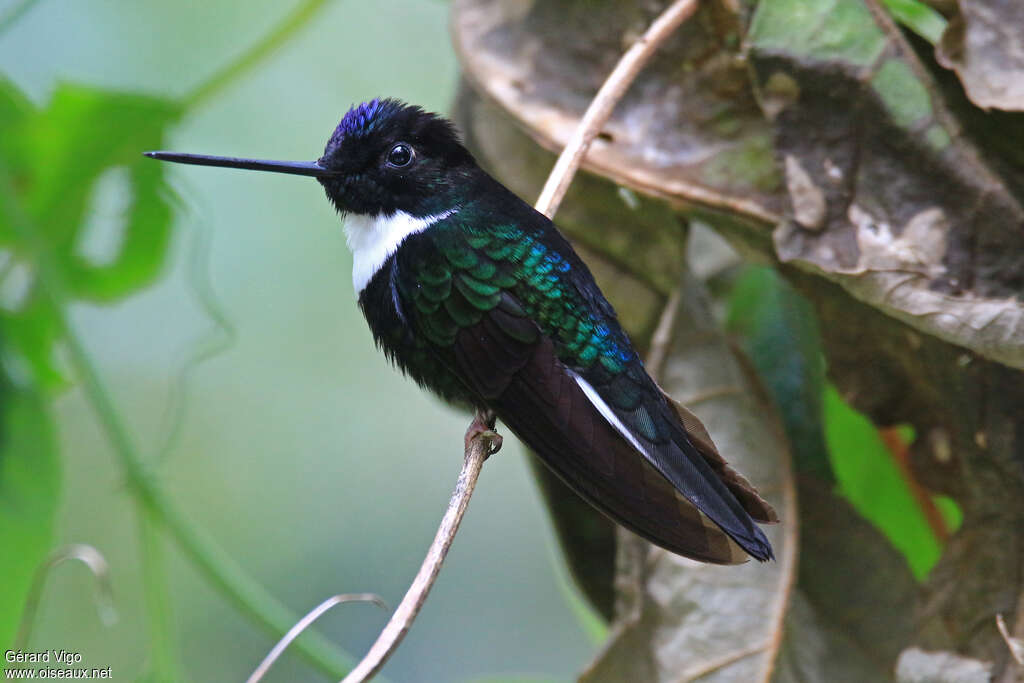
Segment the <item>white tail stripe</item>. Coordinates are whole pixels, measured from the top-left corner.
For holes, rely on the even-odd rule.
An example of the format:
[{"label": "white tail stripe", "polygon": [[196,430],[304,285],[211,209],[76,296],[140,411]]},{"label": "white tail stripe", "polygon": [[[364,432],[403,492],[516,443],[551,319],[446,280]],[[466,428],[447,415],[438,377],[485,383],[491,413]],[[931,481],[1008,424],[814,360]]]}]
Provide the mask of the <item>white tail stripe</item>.
[{"label": "white tail stripe", "polygon": [[423,217],[416,217],[403,211],[397,211],[392,214],[351,214],[346,217],[344,224],[347,241],[353,256],[353,283],[356,294],[361,293],[375,274],[408,236],[425,230],[434,224],[456,213],[458,207],[440,213]]},{"label": "white tail stripe", "polygon": [[571,370],[567,370],[582,390],[588,399],[606,420],[612,426],[635,448],[647,458],[647,451],[621,421],[610,406],[604,401],[593,387],[585,379]]}]

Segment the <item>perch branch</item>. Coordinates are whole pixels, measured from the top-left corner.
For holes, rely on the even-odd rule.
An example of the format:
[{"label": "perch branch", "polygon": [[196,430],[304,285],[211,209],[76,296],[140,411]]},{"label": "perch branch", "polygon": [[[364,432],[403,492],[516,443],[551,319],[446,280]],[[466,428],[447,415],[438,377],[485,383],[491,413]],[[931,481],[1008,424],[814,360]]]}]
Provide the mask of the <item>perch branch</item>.
[{"label": "perch branch", "polygon": [[642,37],[627,50],[596,94],[560,155],[547,181],[535,206],[537,210],[550,218],[554,215],[571,181],[598,132],[606,124],[618,102],[660,45],[697,9],[698,0],[676,0],[655,19]]},{"label": "perch branch", "polygon": [[[677,0],[656,18],[642,37],[626,52],[598,91],[558,159],[535,205],[536,210],[550,217],[554,215],[594,138],[607,121],[618,102],[655,51],[697,8],[698,0]],[[364,659],[341,683],[357,683],[367,680],[380,669],[410,628],[436,578],[469,500],[484,460],[495,442],[493,432],[483,432],[467,442],[465,462],[444,518],[419,572],[396,611]]]},{"label": "perch branch", "polygon": [[460,524],[479,476],[484,460],[491,454],[498,437],[494,432],[484,431],[475,435],[467,444],[463,465],[447,509],[432,543],[417,575],[389,621],[367,654],[351,672],[343,679],[343,683],[357,683],[368,680],[379,670],[401,642],[421,608],[438,574]]}]

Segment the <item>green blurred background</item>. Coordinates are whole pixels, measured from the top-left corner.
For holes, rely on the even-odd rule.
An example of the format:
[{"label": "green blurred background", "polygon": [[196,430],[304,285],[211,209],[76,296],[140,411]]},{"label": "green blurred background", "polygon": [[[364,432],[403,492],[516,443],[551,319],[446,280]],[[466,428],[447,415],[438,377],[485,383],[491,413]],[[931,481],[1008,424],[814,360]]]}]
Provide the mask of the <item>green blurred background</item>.
[{"label": "green blurred background", "polygon": [[[177,200],[166,261],[153,285],[108,305],[75,302],[67,311],[139,450],[156,468],[158,480],[192,523],[209,531],[242,566],[296,612],[303,613],[334,593],[372,590],[396,606],[432,538],[459,468],[466,417],[445,407],[394,372],[376,349],[355,302],[341,224],[317,184],[310,179],[177,167],[164,171]],[[213,0],[175,3],[150,0],[43,0],[0,3],[0,72],[43,110],[61,83],[187,101],[183,114],[166,129],[167,149],[288,159],[314,159],[348,106],[379,95],[396,96],[444,112],[451,102],[458,72],[447,32],[448,3],[422,0],[291,2]],[[390,679],[408,681],[473,680],[511,674],[568,680],[596,649],[570,612],[551,529],[515,439],[507,439],[501,455],[489,461],[455,547],[419,620],[385,671]],[[49,575],[28,649],[61,648],[82,653],[82,665],[112,668],[116,680],[132,680],[153,671],[140,562],[138,506],[88,400],[77,387],[60,392],[54,412],[59,435],[60,491],[53,543],[92,543],[109,561],[118,621],[109,627],[100,624],[89,573],[79,564],[62,564]],[[165,542],[170,616],[181,670],[194,681],[242,680],[275,642],[223,600],[173,543]],[[93,191],[77,250],[100,264],[118,249],[126,192],[117,174],[106,173]],[[387,615],[369,605],[337,607],[319,622],[324,635],[358,657],[367,649]],[[296,8],[322,6],[267,58],[190,102],[198,89],[284,23]],[[324,676],[289,654],[266,679],[282,681]],[[122,137],[121,122],[99,122],[81,142],[86,146]],[[0,601],[8,620],[21,602],[10,595]],[[223,314],[229,329],[218,326],[205,307],[212,305]],[[57,367],[74,376],[58,346]]]},{"label": "green blurred background", "polygon": [[[200,541],[190,557],[172,537],[206,535],[298,616],[337,592],[375,592],[397,605],[436,530],[462,459],[461,440],[468,421],[396,374],[376,350],[356,304],[341,224],[314,180],[160,164],[139,156],[148,148],[286,159],[314,159],[347,107],[379,95],[396,96],[444,112],[452,100],[458,74],[447,31],[448,4],[437,0],[164,3],[153,0],[0,0],[0,619],[0,646],[13,642],[33,574],[54,548],[71,543],[91,544],[108,560],[118,621],[106,626],[96,608],[93,577],[78,563],[63,564],[48,572],[27,650],[63,649],[82,654],[82,667],[111,667],[115,680],[243,680],[276,640],[228,600],[202,563],[225,564]],[[567,581],[549,523],[516,441],[509,437],[501,454],[489,460],[458,539],[424,611],[384,673],[394,681],[568,681],[596,651],[601,633]],[[769,268],[733,264],[710,280],[728,329],[750,356],[779,407],[798,465],[809,462],[901,551],[918,580],[926,577],[960,518],[954,504],[914,487],[900,453],[913,436],[906,426],[881,433],[827,385],[813,310]],[[324,616],[318,627],[329,640],[358,658],[386,621],[386,613],[368,605],[345,605]],[[292,651],[274,667],[266,680],[328,679]],[[148,481],[167,497],[140,497]],[[267,599],[249,596],[242,602],[267,609]],[[131,443],[111,447],[122,430]],[[168,521],[175,531],[141,521]]]}]

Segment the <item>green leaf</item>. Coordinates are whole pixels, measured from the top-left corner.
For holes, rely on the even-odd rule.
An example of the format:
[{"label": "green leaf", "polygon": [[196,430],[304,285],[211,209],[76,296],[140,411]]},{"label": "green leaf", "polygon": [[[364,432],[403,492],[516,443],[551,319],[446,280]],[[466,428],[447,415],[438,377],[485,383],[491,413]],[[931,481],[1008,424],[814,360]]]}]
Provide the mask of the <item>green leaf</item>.
[{"label": "green leaf", "polygon": [[[43,250],[61,276],[64,291],[73,300],[110,301],[128,295],[153,281],[163,266],[170,237],[172,211],[164,178],[165,167],[141,156],[144,150],[161,147],[166,129],[181,116],[181,106],[169,100],[68,85],[59,85],[46,109],[37,109],[11,84],[0,79],[0,163],[11,178],[19,211],[36,230],[29,242],[12,224],[15,209],[0,211],[0,248],[7,256],[0,284],[6,290],[18,289],[10,282],[17,275],[22,281],[20,295],[6,297],[0,315],[12,352],[40,388],[54,390],[63,384],[51,356],[58,332],[50,306],[39,295],[35,267]],[[98,257],[85,247],[95,241],[95,231],[107,231],[107,252]],[[97,218],[96,205],[116,205],[115,215]],[[120,185],[101,181],[121,179]]]},{"label": "green leaf", "polygon": [[767,51],[777,50],[785,54],[798,55],[811,61],[839,61],[861,68],[867,68],[875,63],[886,47],[885,37],[875,24],[867,6],[862,0],[759,0],[747,37],[759,49]]},{"label": "green leaf", "polygon": [[0,538],[3,544],[3,560],[0,564],[0,648],[5,649],[13,644],[27,595],[31,588],[36,570],[44,562],[54,543],[54,523],[60,485],[60,471],[52,422],[42,400],[32,392],[19,390],[6,383],[0,389]]},{"label": "green leaf", "polygon": [[[141,156],[142,151],[161,146],[165,129],[180,116],[179,106],[172,101],[130,94],[112,93],[79,86],[63,85],[57,89],[48,108],[22,119],[12,136],[13,174],[23,177],[23,205],[33,222],[45,232],[46,246],[55,250],[70,293],[77,298],[106,301],[128,294],[153,280],[162,265],[169,236],[171,211],[163,185],[163,166]],[[130,196],[124,211],[123,239],[115,256],[105,265],[91,264],[78,252],[90,196],[103,172],[116,167],[126,168]]]},{"label": "green leaf", "polygon": [[816,319],[811,305],[771,268],[766,266],[752,266],[745,269],[736,282],[730,296],[726,327],[740,338],[742,347],[753,363],[780,412],[787,435],[793,447],[794,464],[798,472],[813,475],[826,482],[832,480],[823,428],[822,397],[824,382],[824,365]]},{"label": "green leaf", "polygon": [[883,0],[884,6],[897,22],[905,26],[934,45],[938,42],[947,25],[946,19],[934,9],[919,0]]},{"label": "green leaf", "polygon": [[[847,405],[834,387],[829,386],[825,396],[826,434],[840,494],[847,498],[860,514],[874,524],[906,558],[917,579],[924,579],[939,558],[941,546],[893,460],[893,456],[881,439],[875,426],[864,416]],[[954,503],[947,499],[942,505],[955,522],[958,512]]]},{"label": "green leaf", "polygon": [[[917,579],[925,577],[938,558],[941,546],[873,423],[844,403],[833,386],[826,385],[819,332],[812,307],[770,267],[747,267],[737,280],[730,295],[727,325],[739,338],[780,411],[786,431],[793,446],[795,467],[801,474],[811,474],[823,481],[835,481],[839,492],[905,556]],[[951,530],[959,524],[959,510],[954,502],[947,499],[935,499]]]}]

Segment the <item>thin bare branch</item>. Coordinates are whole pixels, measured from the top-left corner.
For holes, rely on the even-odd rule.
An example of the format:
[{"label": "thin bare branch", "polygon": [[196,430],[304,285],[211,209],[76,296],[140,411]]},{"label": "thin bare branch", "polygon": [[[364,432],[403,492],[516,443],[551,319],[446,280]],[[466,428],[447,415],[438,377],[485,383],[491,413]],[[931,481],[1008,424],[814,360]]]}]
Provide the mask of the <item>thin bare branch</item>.
[{"label": "thin bare branch", "polygon": [[369,602],[377,605],[383,609],[388,610],[387,606],[378,595],[370,593],[358,593],[356,594],[341,594],[333,596],[324,601],[308,613],[291,628],[278,642],[249,677],[246,683],[258,683],[290,644],[307,628],[321,616],[333,607],[340,604],[352,602]]},{"label": "thin bare branch", "polygon": [[[1020,666],[1024,666],[1024,641],[1011,635],[1008,630],[1002,614],[996,614],[997,629],[1007,645],[1013,660]],[[1007,668],[1012,670],[1012,667]]]},{"label": "thin bare branch", "polygon": [[744,393],[744,388],[738,385],[733,384],[731,385],[723,385],[708,387],[696,393],[684,397],[678,401],[688,407],[692,407],[708,401],[726,396],[730,396]]},{"label": "thin bare branch", "polygon": [[997,628],[1009,650],[1014,662],[1007,661],[1007,665],[999,679],[999,683],[1017,683],[1021,671],[1024,666],[1024,592],[1018,596],[1016,608],[1016,615],[1012,632],[1008,629],[1003,616],[998,613],[996,617]]},{"label": "thin bare branch", "polygon": [[555,214],[572,180],[593,140],[608,121],[616,105],[657,49],[698,8],[698,0],[676,0],[658,16],[640,39],[624,54],[595,96],[559,157],[534,208],[550,218]]},{"label": "thin bare branch", "polygon": [[432,543],[417,575],[389,621],[363,660],[343,679],[343,683],[359,683],[367,680],[377,673],[401,642],[421,608],[438,574],[460,524],[479,476],[484,460],[490,455],[498,437],[492,432],[486,431],[477,434],[468,442],[463,465],[447,509]]},{"label": "thin bare branch", "polygon": [[666,303],[656,328],[651,338],[650,348],[646,358],[645,365],[651,377],[656,378],[660,377],[663,364],[672,340],[672,333],[681,298],[682,289],[678,286],[671,293]]}]

